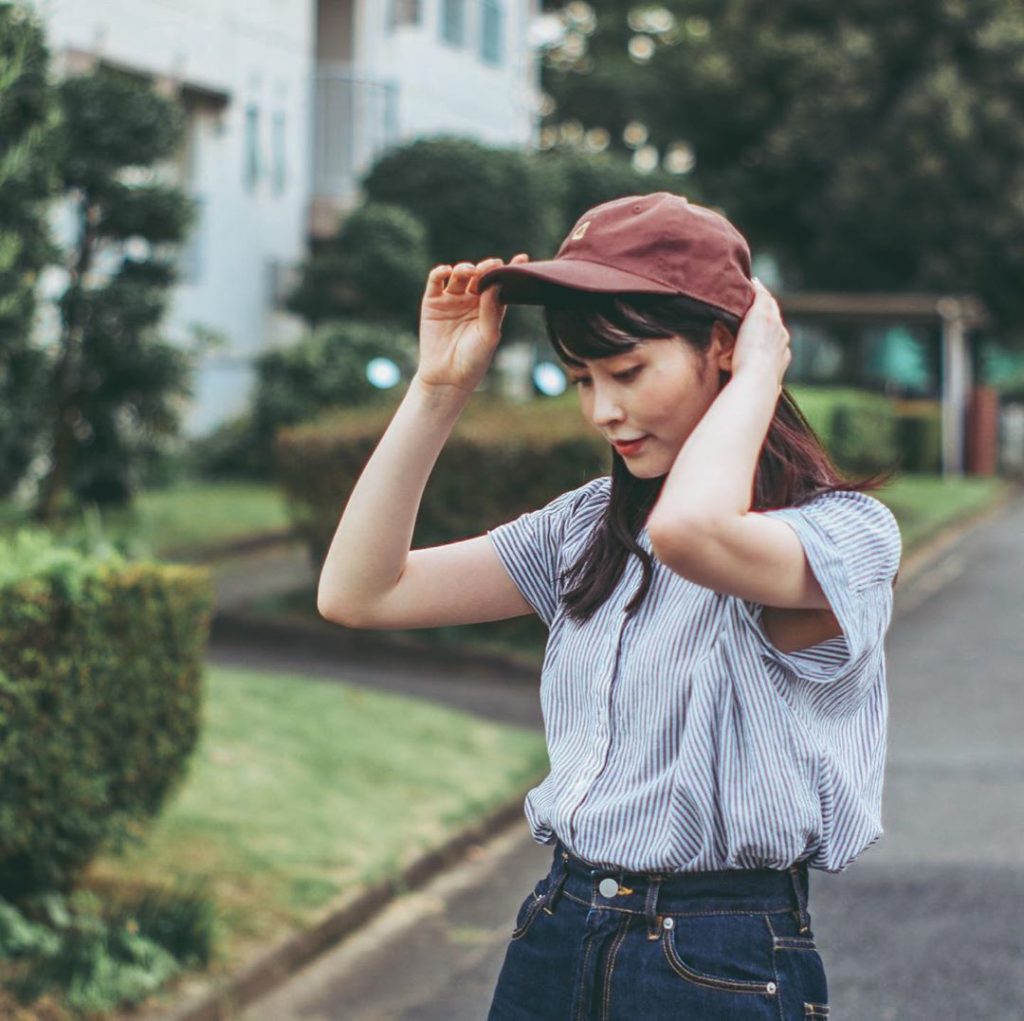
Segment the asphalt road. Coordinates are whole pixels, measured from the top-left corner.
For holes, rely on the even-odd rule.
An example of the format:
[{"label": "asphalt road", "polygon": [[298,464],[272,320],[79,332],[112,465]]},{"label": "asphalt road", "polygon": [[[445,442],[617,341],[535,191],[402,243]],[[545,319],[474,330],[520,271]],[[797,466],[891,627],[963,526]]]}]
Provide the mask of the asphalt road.
[{"label": "asphalt road", "polygon": [[[1017,500],[963,539],[931,568],[896,592],[896,616],[887,640],[890,727],[883,809],[884,836],[839,876],[811,870],[809,907],[828,979],[833,1021],[1024,1021],[1024,660],[1024,500]],[[517,907],[549,865],[550,849],[533,844],[523,822],[428,887],[399,899],[365,928],[238,1016],[250,1021],[483,1021]],[[419,681],[352,664],[306,663],[312,672],[434,697],[492,717],[539,723],[536,694],[530,685],[434,675]],[[218,645],[213,659],[235,663],[241,650]]]}]

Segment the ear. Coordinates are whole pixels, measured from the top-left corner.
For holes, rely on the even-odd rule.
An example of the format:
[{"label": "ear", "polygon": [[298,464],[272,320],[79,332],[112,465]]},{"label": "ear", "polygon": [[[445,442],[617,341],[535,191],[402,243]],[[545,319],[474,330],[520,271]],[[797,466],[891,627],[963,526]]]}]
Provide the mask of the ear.
[{"label": "ear", "polygon": [[719,369],[732,372],[732,359],[735,342],[735,338],[729,330],[719,320],[713,324],[710,353]]}]

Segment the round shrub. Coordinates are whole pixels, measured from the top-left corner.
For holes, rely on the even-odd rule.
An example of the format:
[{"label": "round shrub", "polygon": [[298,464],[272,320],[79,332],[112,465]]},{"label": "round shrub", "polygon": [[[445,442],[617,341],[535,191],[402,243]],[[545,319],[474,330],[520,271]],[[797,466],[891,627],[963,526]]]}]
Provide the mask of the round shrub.
[{"label": "round shrub", "polygon": [[45,533],[25,531],[0,544],[0,788],[0,895],[13,901],[43,890],[67,891],[102,846],[123,838],[139,823],[153,818],[182,781],[199,734],[202,672],[212,604],[208,573],[202,568],[128,561],[116,553],[91,554],[59,545]]}]

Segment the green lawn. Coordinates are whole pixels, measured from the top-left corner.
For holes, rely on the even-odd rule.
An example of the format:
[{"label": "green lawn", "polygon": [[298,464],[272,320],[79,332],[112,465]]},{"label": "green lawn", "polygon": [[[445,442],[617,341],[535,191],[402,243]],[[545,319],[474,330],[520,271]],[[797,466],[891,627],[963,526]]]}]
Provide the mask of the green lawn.
[{"label": "green lawn", "polygon": [[[187,551],[203,552],[239,540],[270,533],[284,533],[291,529],[285,498],[276,486],[261,483],[189,481],[168,488],[141,493],[131,509],[102,511],[92,508],[81,518],[66,526],[72,533],[97,532],[117,543],[128,542],[136,554],[167,557]],[[24,513],[8,501],[0,504],[0,531],[9,532],[26,521]]]},{"label": "green lawn", "polygon": [[130,848],[123,856],[105,855],[93,862],[85,883],[99,890],[207,879],[215,893],[221,928],[219,970],[236,964],[247,942],[279,935],[308,921],[334,897],[391,875],[426,849],[436,847],[468,821],[509,798],[548,769],[542,733],[492,723],[425,702],[337,683],[211,666],[207,671],[203,731],[188,780],[148,833],[144,845]]},{"label": "green lawn", "polygon": [[184,549],[210,549],[222,544],[263,534],[291,530],[285,498],[277,487],[268,483],[191,483],[143,494],[131,519],[117,522],[118,527],[132,527],[150,544],[158,556]]},{"label": "green lawn", "polygon": [[982,510],[1011,488],[1012,484],[1000,478],[970,476],[963,479],[945,479],[936,475],[907,475],[897,476],[893,483],[875,495],[889,506],[899,522],[904,545],[905,555],[945,527]]}]

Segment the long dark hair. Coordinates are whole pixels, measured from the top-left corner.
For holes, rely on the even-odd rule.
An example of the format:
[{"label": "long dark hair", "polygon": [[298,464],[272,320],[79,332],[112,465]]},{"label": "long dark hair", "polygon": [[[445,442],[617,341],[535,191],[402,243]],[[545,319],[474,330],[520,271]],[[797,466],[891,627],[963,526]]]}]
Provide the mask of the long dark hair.
[{"label": "long dark hair", "polygon": [[[597,359],[631,350],[639,340],[677,336],[705,358],[710,348],[714,323],[719,321],[735,338],[741,319],[713,306],[681,295],[605,294],[559,289],[543,305],[544,322],[551,344],[562,363],[583,369],[582,358]],[[640,558],[644,581],[625,610],[631,614],[642,602],[652,582],[652,557],[637,543],[638,536],[661,491],[666,476],[645,479],[632,476],[620,454],[612,447],[611,500],[586,548],[563,575],[563,582],[573,585],[563,596],[569,618],[586,621],[611,593],[621,577],[630,552]],[[844,478],[784,385],[758,460],[754,483],[752,511],[799,505],[823,493],[840,490],[867,492],[886,486],[897,468],[858,479]],[[731,377],[728,371],[720,370],[720,388]]]}]

